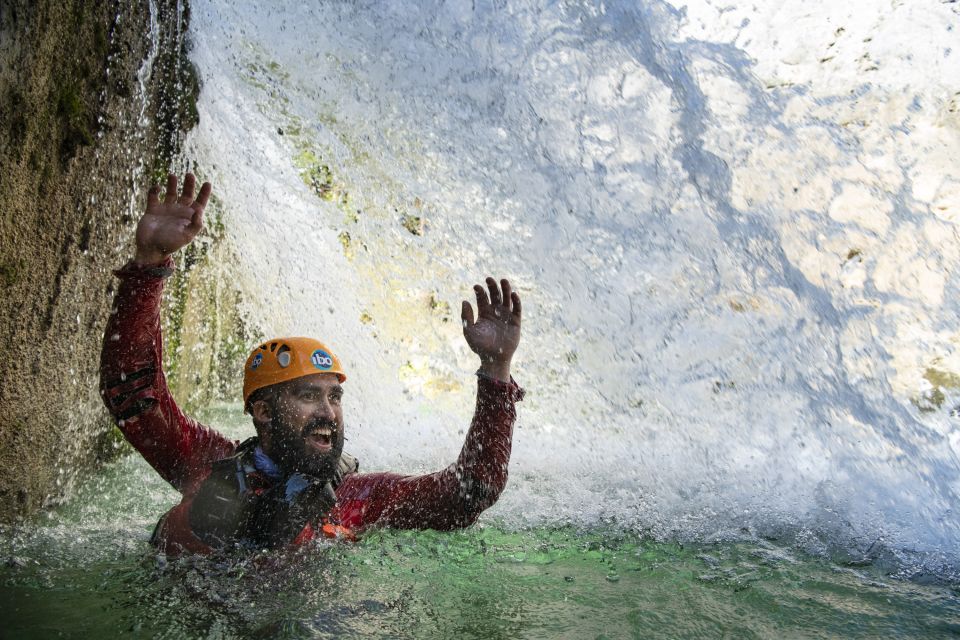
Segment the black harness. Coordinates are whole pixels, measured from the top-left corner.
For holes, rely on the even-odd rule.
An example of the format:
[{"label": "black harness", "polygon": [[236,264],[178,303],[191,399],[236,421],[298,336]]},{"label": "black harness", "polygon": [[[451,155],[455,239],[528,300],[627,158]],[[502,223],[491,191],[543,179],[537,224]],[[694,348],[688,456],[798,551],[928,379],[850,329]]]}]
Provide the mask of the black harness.
[{"label": "black harness", "polygon": [[330,480],[323,480],[300,473],[295,473],[279,481],[273,480],[254,466],[254,452],[259,441],[254,436],[240,444],[232,456],[212,463],[210,474],[194,497],[189,514],[190,525],[195,535],[207,544],[215,548],[237,545],[255,548],[271,548],[291,542],[308,523],[327,517],[336,503],[335,490],[345,476],[358,470],[358,460],[348,454],[342,454],[338,467]]}]

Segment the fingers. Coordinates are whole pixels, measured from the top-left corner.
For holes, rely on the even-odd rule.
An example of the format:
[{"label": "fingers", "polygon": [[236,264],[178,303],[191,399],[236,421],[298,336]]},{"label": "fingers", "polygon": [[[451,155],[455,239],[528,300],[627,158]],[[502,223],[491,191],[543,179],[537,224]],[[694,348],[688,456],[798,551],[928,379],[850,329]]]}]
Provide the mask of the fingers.
[{"label": "fingers", "polygon": [[201,209],[205,208],[212,191],[212,185],[208,182],[204,182],[200,190],[199,194],[197,198],[196,203]]},{"label": "fingers", "polygon": [[[177,194],[177,187],[178,181],[176,175],[168,174],[163,204],[178,204],[182,206],[190,207],[194,209],[190,224],[199,224],[198,211],[202,212],[207,204],[213,189],[209,182],[204,182],[195,198],[196,178],[193,173],[185,173],[182,191],[178,199]],[[154,186],[148,194],[148,208],[160,204],[159,197],[159,187]]]},{"label": "fingers", "polygon": [[505,307],[506,305],[509,309],[512,306],[510,318],[510,323],[519,327],[522,314],[522,307],[519,295],[513,291],[510,282],[506,279],[501,279],[500,283]]},{"label": "fingers", "polygon": [[507,279],[500,279],[500,285],[502,293],[502,302],[505,307],[509,310],[511,302],[511,293],[512,291],[510,283]]},{"label": "fingers", "polygon": [[465,330],[473,326],[474,322],[474,315],[472,307],[468,301],[464,300],[462,304],[461,316],[463,329]]},{"label": "fingers", "polygon": [[196,181],[195,176],[191,173],[186,173],[180,198],[179,199],[179,203],[185,205],[189,205],[193,202],[194,198],[195,185]]},{"label": "fingers", "polygon": [[165,204],[171,204],[176,202],[177,198],[177,177],[173,174],[169,174],[167,179],[166,190],[164,201]]},{"label": "fingers", "polygon": [[[485,280],[487,289],[478,284],[473,286],[476,297],[479,317],[495,317],[500,318],[519,328],[521,323],[522,313],[522,306],[520,297],[517,292],[513,291],[511,283],[506,279],[501,279],[498,286],[497,281],[488,276]],[[473,324],[473,311],[465,301],[461,316],[465,321],[469,312],[470,324]]]},{"label": "fingers", "polygon": [[147,203],[147,208],[149,209],[154,207],[160,204],[159,195],[160,191],[160,187],[157,185],[153,185],[148,192]]},{"label": "fingers", "polygon": [[183,188],[179,200],[179,204],[192,209],[191,220],[188,228],[195,232],[199,232],[202,227],[203,221],[203,212],[212,190],[212,188],[209,182],[205,182],[201,187],[199,195],[194,202],[196,179],[193,173],[185,173]]},{"label": "fingers", "polygon": [[502,299],[500,289],[498,288],[496,280],[491,277],[486,277],[486,282],[489,292],[490,303],[495,306],[498,306],[502,304]]},{"label": "fingers", "polygon": [[486,291],[479,285],[474,285],[474,290],[477,302],[478,312],[482,317],[485,311],[489,308],[490,304]]},{"label": "fingers", "polygon": [[197,232],[202,228],[203,220],[203,208],[201,207],[193,210],[189,227],[192,231]]}]

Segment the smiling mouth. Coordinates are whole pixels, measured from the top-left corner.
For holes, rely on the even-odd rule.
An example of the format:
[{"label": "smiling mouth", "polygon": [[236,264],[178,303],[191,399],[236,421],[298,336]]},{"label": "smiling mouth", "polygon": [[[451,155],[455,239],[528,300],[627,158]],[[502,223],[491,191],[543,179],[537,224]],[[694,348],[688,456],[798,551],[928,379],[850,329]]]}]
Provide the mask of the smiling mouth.
[{"label": "smiling mouth", "polygon": [[334,436],[334,430],[329,427],[318,427],[310,431],[305,437],[305,442],[312,448],[323,452],[327,452],[331,450],[333,446]]}]

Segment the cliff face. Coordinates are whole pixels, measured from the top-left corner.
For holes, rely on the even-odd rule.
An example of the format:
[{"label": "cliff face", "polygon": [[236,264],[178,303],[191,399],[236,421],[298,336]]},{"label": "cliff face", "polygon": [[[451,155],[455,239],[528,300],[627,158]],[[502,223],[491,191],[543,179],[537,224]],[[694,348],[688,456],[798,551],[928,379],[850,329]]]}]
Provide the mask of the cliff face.
[{"label": "cliff face", "polygon": [[147,185],[166,172],[185,132],[196,122],[195,99],[199,86],[185,55],[186,10],[178,14],[175,0],[91,3],[80,0],[10,0],[0,4],[0,291],[3,301],[0,314],[0,522],[19,518],[66,491],[77,471],[110,456],[117,443],[97,394],[97,371],[102,333],[115,286],[111,270],[123,264],[132,253],[130,240]]}]

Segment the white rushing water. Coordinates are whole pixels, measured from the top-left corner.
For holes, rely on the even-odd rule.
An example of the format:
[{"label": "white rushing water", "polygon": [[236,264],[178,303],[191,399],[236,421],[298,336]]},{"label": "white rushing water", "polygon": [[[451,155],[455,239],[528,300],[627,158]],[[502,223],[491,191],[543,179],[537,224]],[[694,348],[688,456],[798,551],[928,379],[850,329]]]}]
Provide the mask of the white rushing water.
[{"label": "white rushing water", "polygon": [[608,523],[706,539],[745,527],[762,533],[788,530],[814,548],[825,536],[865,550],[878,539],[897,549],[950,553],[960,545],[960,418],[949,417],[960,398],[960,233],[960,5],[939,0],[757,3],[700,0],[664,2],[239,2],[191,0],[192,56],[203,78],[199,125],[188,141],[187,159],[214,183],[218,207],[241,260],[224,271],[243,289],[249,321],[265,335],[317,335],[333,347],[348,366],[348,447],[367,469],[432,470],[453,461],[472,411],[474,359],[460,337],[459,303],[486,274],[510,277],[524,299],[524,335],[513,373],[529,393],[520,410],[508,489],[488,516],[511,526]]}]

